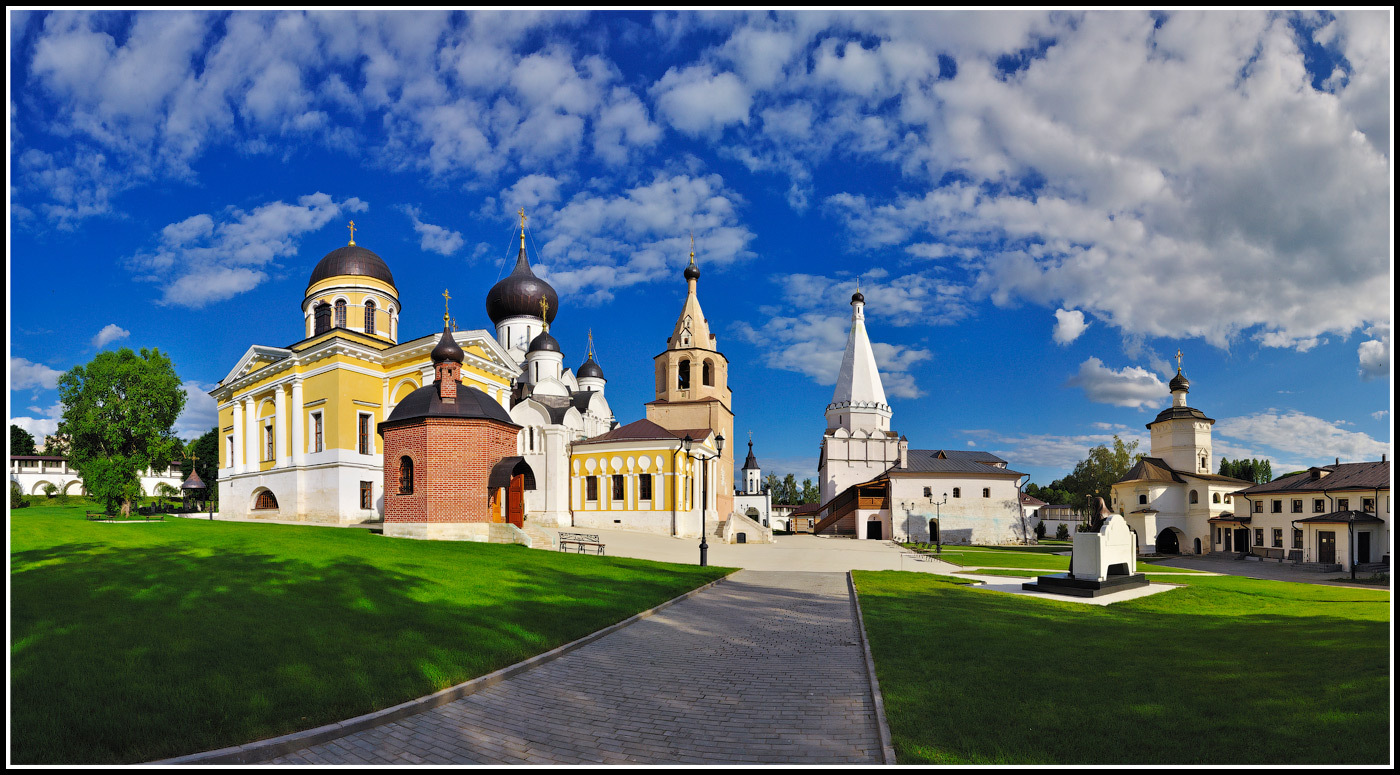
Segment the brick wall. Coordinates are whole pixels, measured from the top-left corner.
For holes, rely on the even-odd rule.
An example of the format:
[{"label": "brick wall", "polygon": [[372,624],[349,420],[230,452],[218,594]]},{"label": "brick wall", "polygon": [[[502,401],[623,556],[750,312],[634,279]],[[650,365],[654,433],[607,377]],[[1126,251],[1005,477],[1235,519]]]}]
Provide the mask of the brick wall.
[{"label": "brick wall", "polygon": [[[426,418],[417,421],[384,429],[384,482],[385,522],[491,522],[487,484],[492,467],[503,458],[516,454],[517,428],[491,420],[446,418]],[[414,461],[414,486],[412,495],[400,495],[399,460],[406,455]]]}]

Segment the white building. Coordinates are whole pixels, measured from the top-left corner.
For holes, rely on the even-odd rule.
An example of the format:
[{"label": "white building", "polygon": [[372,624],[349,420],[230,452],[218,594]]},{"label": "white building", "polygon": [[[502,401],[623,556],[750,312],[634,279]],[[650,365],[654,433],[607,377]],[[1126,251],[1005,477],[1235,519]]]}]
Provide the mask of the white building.
[{"label": "white building", "polygon": [[851,329],[833,397],[825,413],[827,427],[823,436],[819,469],[822,504],[813,531],[819,534],[848,535],[856,538],[895,539],[967,544],[1023,543],[1033,539],[1033,522],[1026,519],[1021,506],[1019,484],[1024,474],[1007,468],[1008,462],[988,452],[938,449],[909,449],[908,440],[891,430],[892,409],[887,402],[865,325],[864,297],[858,290],[852,297]]},{"label": "white building", "polygon": [[778,530],[787,530],[786,521],[776,519],[771,493],[762,487],[761,469],[753,453],[753,443],[749,441],[748,454],[741,471],[740,481],[743,486],[735,489],[734,504],[734,511],[743,514],[763,526]]},{"label": "white building", "polygon": [[[1210,473],[1212,455],[1211,426],[1216,422],[1199,410],[1186,405],[1190,384],[1179,366],[1177,375],[1169,383],[1173,403],[1146,426],[1151,434],[1150,453],[1112,487],[1112,510],[1125,516],[1130,527],[1136,532],[1140,550],[1147,552],[1199,554],[1213,550],[1232,551],[1235,542],[1229,528],[1240,527],[1232,494],[1252,483]],[[1213,526],[1224,526],[1218,544]]]},{"label": "white building", "polygon": [[1389,564],[1391,496],[1390,465],[1383,456],[1381,461],[1327,465],[1234,492],[1242,515],[1233,523],[1216,523],[1212,537],[1219,548],[1229,541],[1235,552],[1247,551],[1267,559],[1282,559],[1346,571],[1358,566],[1381,562]]},{"label": "white building", "polygon": [[[10,480],[19,484],[22,491],[25,495],[45,496],[45,487],[51,484],[57,488],[60,495],[88,495],[79,472],[68,464],[66,457],[37,455],[33,456],[10,456]],[[157,471],[148,469],[141,474],[140,481],[143,496],[154,496],[156,486],[165,483],[179,489],[183,481],[180,468],[181,461],[172,461],[168,468]]]}]

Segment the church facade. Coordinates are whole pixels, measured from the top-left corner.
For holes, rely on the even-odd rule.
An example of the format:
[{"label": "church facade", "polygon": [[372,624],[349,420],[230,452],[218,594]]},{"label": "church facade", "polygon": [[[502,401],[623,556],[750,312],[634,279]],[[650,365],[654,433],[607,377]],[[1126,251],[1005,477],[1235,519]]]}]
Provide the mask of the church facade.
[{"label": "church facade", "polygon": [[850,332],[832,400],[825,412],[826,429],[822,438],[819,461],[821,503],[813,530],[818,535],[844,536],[861,539],[889,539],[961,544],[1027,543],[1033,536],[1033,525],[1022,510],[1020,486],[1026,475],[1008,468],[1008,462],[989,452],[941,449],[910,449],[908,440],[891,429],[893,410],[887,401],[865,324],[865,298],[858,290],[853,296]]}]

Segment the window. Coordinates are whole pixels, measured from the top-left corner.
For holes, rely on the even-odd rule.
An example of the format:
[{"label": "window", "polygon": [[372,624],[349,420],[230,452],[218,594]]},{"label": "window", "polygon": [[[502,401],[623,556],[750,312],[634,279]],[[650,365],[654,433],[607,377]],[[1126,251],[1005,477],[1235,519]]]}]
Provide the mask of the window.
[{"label": "window", "polygon": [[225,436],[226,440],[226,458],[228,466],[232,466],[234,463],[234,450],[233,435]]},{"label": "window", "polygon": [[586,500],[591,501],[597,501],[598,497],[597,476],[589,476],[585,478],[586,486]]},{"label": "window", "polygon": [[924,497],[932,497],[932,487],[923,487],[923,493]]},{"label": "window", "polygon": [[956,498],[960,498],[960,488],[953,488],[953,497]]},{"label": "window", "polygon": [[1232,496],[1228,494],[1224,496],[1224,502],[1229,505],[1232,501]]},{"label": "window", "polygon": [[265,444],[265,461],[270,461],[274,460],[276,451],[274,429],[273,425],[270,423],[264,426]]},{"label": "window", "polygon": [[1282,513],[1282,501],[1277,499],[1272,500],[1271,513]]},{"label": "window", "polygon": [[365,333],[371,334],[375,334],[375,316],[376,306],[373,300],[367,300],[364,305],[365,313]]},{"label": "window", "polygon": [[400,461],[399,470],[399,495],[413,495],[414,479],[413,462],[409,456],[403,456]]},{"label": "window", "polygon": [[257,495],[254,507],[255,510],[274,510],[278,508],[278,505],[274,495],[269,491],[265,490]]},{"label": "window", "polygon": [[360,481],[360,509],[373,509],[372,492],[372,483],[368,481]]},{"label": "window", "polygon": [[648,474],[641,474],[639,477],[639,499],[648,501],[652,499],[652,475]]},{"label": "window", "polygon": [[678,368],[677,385],[677,389],[682,390],[688,390],[690,379],[690,362],[687,360],[680,362]]},{"label": "window", "polygon": [[702,381],[705,386],[713,386],[713,370],[712,363],[709,359],[703,362],[702,371]]},{"label": "window", "polygon": [[1263,528],[1255,528],[1254,533],[1254,545],[1259,546],[1264,546],[1263,535]]},{"label": "window", "polygon": [[1272,546],[1281,548],[1283,545],[1283,532],[1282,528],[1273,528],[1272,533]]},{"label": "window", "polygon": [[1189,494],[1189,504],[1198,504],[1199,500],[1198,492],[1195,490],[1191,490]]},{"label": "window", "polygon": [[1337,511],[1345,511],[1349,509],[1349,498],[1337,498]]},{"label": "window", "polygon": [[1375,498],[1362,498],[1362,506],[1361,511],[1369,513],[1375,513],[1376,511]]},{"label": "window", "polygon": [[1263,513],[1263,500],[1253,502],[1253,513]]},{"label": "window", "polygon": [[1313,510],[1314,513],[1325,513],[1325,500],[1321,498],[1314,499]]},{"label": "window", "polygon": [[983,497],[986,498],[990,498],[990,488],[983,488]]},{"label": "window", "polygon": [[1303,549],[1303,529],[1293,528],[1293,549]]},{"label": "window", "polygon": [[1148,502],[1148,496],[1145,494],[1140,494],[1138,497],[1138,505],[1146,505]]},{"label": "window", "polygon": [[345,300],[336,300],[334,307],[334,326],[341,328],[346,328],[346,320],[347,308]]},{"label": "window", "polygon": [[1220,493],[1212,493],[1212,501],[1215,505],[1221,503],[1221,497]]},{"label": "window", "polygon": [[312,452],[323,452],[323,416],[321,412],[312,412],[312,419],[313,430],[312,441]]},{"label": "window", "polygon": [[372,454],[371,438],[370,433],[371,421],[371,415],[362,413],[358,414],[358,450],[360,454]]},{"label": "window", "polygon": [[620,501],[624,499],[624,477],[620,474],[616,474],[612,476],[612,499],[616,501]]},{"label": "window", "polygon": [[1302,499],[1292,499],[1291,504],[1291,513],[1303,513],[1303,503]]},{"label": "window", "polygon": [[314,334],[320,334],[329,330],[331,326],[331,307],[327,304],[323,302],[315,306],[314,313]]},{"label": "window", "polygon": [[1207,457],[1202,457],[1200,460],[1200,466],[1201,470],[1208,470],[1209,463]]}]

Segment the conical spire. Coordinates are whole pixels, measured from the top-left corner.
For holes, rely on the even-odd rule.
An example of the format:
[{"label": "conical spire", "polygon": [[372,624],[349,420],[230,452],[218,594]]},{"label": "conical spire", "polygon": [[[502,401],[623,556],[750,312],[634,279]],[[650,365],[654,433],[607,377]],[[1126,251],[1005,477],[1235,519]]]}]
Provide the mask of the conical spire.
[{"label": "conical spire", "polygon": [[694,261],[694,248],[692,235],[692,247],[689,264],[683,273],[688,287],[686,299],[669,343],[669,349],[680,349],[697,348],[715,350],[707,322],[698,302],[697,289],[700,272]]},{"label": "conical spire", "polygon": [[864,322],[864,297],[858,290],[852,298],[851,305],[853,309],[849,336],[831,403],[876,404],[887,407],[887,400]]}]

